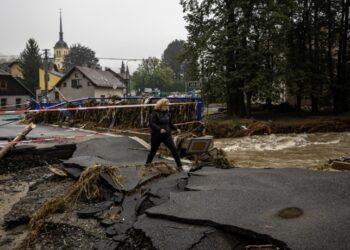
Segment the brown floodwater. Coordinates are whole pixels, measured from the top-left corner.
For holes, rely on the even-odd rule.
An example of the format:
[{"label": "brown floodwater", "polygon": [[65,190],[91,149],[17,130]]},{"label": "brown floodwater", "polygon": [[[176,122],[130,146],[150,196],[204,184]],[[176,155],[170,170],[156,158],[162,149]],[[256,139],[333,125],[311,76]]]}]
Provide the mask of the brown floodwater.
[{"label": "brown floodwater", "polygon": [[312,168],[325,164],[330,159],[350,155],[350,132],[343,133],[325,133],[303,134],[277,134],[226,139],[219,139],[215,140],[215,146],[223,149],[227,154],[228,158],[234,160],[237,166],[244,167],[274,167],[272,168],[283,167]]}]

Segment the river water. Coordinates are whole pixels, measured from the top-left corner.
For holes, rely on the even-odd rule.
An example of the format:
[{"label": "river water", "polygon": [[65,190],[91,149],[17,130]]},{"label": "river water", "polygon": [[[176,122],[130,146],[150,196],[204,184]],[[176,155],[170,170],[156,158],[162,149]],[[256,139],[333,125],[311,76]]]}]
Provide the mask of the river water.
[{"label": "river water", "polygon": [[219,139],[215,140],[215,146],[223,149],[227,154],[228,158],[234,160],[235,165],[242,167],[274,167],[272,168],[283,167],[312,168],[323,165],[330,159],[350,155],[350,132],[343,133],[326,133],[304,134],[276,134],[260,136],[256,136],[228,139]]}]

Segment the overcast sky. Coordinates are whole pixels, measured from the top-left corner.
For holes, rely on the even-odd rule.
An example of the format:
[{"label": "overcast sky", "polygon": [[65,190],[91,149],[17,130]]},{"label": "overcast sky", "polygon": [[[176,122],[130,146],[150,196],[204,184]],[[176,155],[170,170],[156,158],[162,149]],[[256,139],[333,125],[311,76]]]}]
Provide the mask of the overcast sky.
[{"label": "overcast sky", "polygon": [[[59,9],[62,9],[64,39],[69,46],[75,43],[80,43],[93,49],[98,57],[133,58],[146,58],[150,56],[160,57],[168,44],[175,39],[186,39],[187,34],[181,6],[178,0],[61,0],[57,1],[49,0],[1,0],[0,23],[1,36],[0,41],[0,54],[9,55],[18,55],[24,48],[26,41],[32,37],[38,42],[40,49],[49,48],[53,54],[53,47],[59,37]],[[115,69],[119,67],[121,62],[100,60],[101,64]],[[128,62],[131,71],[135,70],[137,65],[132,62]]]}]

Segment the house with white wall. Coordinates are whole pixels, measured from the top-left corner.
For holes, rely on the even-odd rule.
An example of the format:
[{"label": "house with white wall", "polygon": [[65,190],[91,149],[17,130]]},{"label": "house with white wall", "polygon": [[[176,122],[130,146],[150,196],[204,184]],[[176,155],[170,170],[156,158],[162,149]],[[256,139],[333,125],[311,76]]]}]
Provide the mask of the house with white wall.
[{"label": "house with white wall", "polygon": [[[50,95],[50,101],[62,101],[62,96],[68,100],[72,100],[89,97],[96,98],[114,96],[122,97],[125,93],[126,89],[126,84],[122,80],[117,73],[109,69],[105,70],[95,68],[91,68],[82,66],[76,66],[69,71],[69,72],[65,74],[55,86],[59,90],[57,91],[52,91]],[[58,91],[61,93],[59,95]]]}]

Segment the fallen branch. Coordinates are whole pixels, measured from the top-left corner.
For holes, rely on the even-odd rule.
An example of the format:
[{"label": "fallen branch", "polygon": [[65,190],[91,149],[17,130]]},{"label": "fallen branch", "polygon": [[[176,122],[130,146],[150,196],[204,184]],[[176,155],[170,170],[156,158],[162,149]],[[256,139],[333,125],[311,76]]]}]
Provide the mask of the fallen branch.
[{"label": "fallen branch", "polygon": [[21,132],[16,136],[14,140],[10,142],[6,145],[0,150],[0,159],[1,159],[9,152],[14,149],[14,148],[17,143],[18,142],[24,139],[27,134],[33,129],[37,126],[36,125],[32,123],[31,123]]}]

